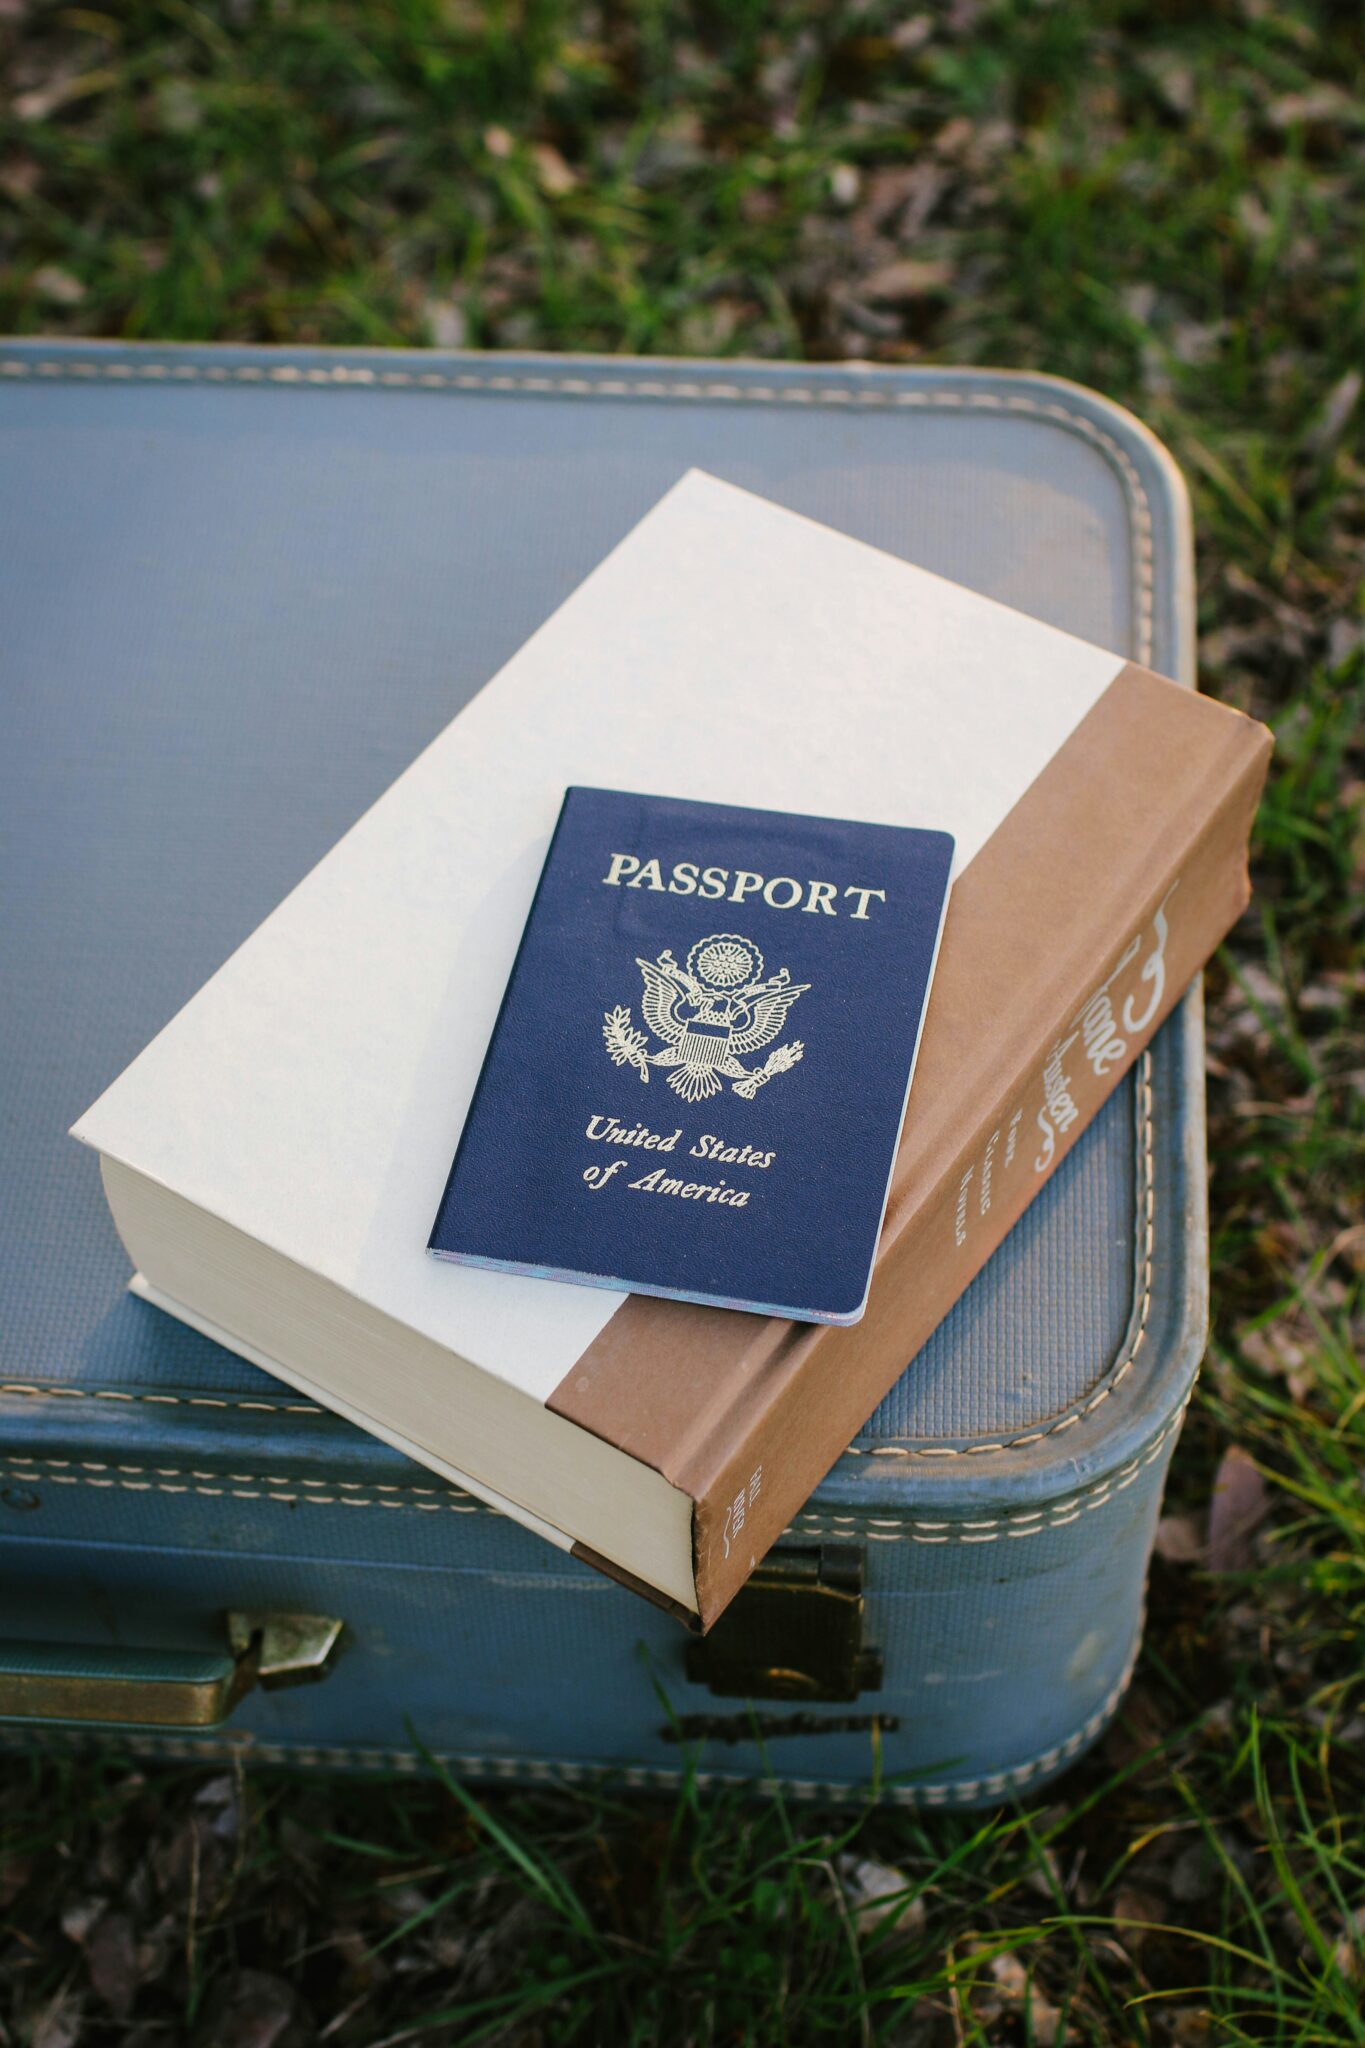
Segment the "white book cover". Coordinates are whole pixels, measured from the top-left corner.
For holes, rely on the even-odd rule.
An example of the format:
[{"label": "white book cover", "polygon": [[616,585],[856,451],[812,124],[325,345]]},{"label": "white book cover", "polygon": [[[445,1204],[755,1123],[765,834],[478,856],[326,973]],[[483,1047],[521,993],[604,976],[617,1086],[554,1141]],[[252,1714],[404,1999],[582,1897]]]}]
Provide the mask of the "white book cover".
[{"label": "white book cover", "polygon": [[[942,830],[956,838],[955,875],[966,868],[1124,667],[1121,659],[702,473],[688,473],[466,707],[80,1119],[74,1134],[111,1161],[265,1250],[283,1301],[295,1268],[324,1280],[359,1315],[412,1334],[429,1361],[461,1361],[418,1415],[389,1400],[403,1368],[376,1351],[373,1372],[342,1391],[327,1382],[326,1349],[304,1333],[291,1357],[256,1331],[231,1327],[198,1279],[190,1301],[170,1260],[146,1278],[153,1294],[381,1434],[561,1528],[576,1507],[546,1518],[541,1475],[574,1424],[561,1419],[517,1456],[518,1404],[541,1411],[622,1305],[616,1293],[433,1261],[426,1242],[565,790],[573,784]],[[504,1452],[491,1458],[465,1410],[470,1370],[496,1390]],[[318,771],[325,774],[327,731],[319,724]],[[592,1543],[586,1522],[565,1535]]]}]

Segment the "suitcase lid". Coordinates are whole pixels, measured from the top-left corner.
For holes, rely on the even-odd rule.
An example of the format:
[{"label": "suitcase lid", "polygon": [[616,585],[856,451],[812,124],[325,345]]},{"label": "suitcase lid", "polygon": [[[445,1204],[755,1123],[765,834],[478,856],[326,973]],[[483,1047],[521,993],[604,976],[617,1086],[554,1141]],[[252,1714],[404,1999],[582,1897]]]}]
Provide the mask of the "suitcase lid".
[{"label": "suitcase lid", "polygon": [[[375,1486],[413,1472],[405,1460],[124,1291],[128,1271],[90,1158],[65,1135],[71,1121],[684,469],[697,465],[1168,673],[1191,674],[1192,568],[1184,491],[1161,446],[1118,407],[1056,380],[993,373],[401,353],[33,343],[0,348],[0,574],[13,731],[0,753],[0,802],[18,855],[7,900],[0,1305],[8,1346],[0,1392],[0,1458],[71,1456],[136,1472],[144,1455],[250,1468],[261,1456]],[[1202,1078],[1197,1015],[1188,1004],[1161,1035],[850,1448],[811,1506],[830,1518],[881,1493],[1027,1498],[1114,1468],[1170,1424],[1198,1358],[1203,1326]]]}]

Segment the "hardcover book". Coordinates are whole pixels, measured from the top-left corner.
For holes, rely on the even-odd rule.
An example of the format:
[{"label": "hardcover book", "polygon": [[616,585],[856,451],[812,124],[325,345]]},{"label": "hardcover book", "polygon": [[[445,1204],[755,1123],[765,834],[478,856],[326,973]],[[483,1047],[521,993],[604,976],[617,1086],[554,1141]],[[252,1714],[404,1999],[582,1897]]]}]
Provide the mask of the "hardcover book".
[{"label": "hardcover book", "polygon": [[580,788],[567,792],[429,1244],[436,1255],[464,1263],[810,1321],[854,1323],[863,1313],[947,898],[952,841],[948,834]]},{"label": "hardcover book", "polygon": [[[709,1626],[1024,1208],[1245,905],[1247,835],[1270,749],[1263,728],[1113,655],[712,478],[691,473],[661,501],[110,1086],[74,1129],[95,1150],[139,1293],[611,1574]],[[429,1257],[426,1245],[566,790],[576,784],[890,826],[936,825],[954,838],[952,895],[864,1317],[842,1328],[456,1265]],[[785,1019],[793,1036],[817,972],[760,943],[765,969],[811,985]],[[608,1062],[608,1079],[653,1102],[669,1090]],[[694,936],[757,935],[731,906]],[[644,1030],[630,983],[602,998]],[[801,1079],[804,1062],[763,1086],[774,1104]]]}]

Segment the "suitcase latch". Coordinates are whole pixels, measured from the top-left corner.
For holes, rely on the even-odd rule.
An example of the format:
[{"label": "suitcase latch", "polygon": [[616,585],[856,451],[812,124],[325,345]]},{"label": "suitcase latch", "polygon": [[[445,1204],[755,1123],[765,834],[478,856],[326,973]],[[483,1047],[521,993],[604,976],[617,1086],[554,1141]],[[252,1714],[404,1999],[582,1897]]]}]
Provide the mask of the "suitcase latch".
[{"label": "suitcase latch", "polygon": [[881,1652],[864,1645],[863,1557],[860,1551],[847,1545],[773,1551],[764,1561],[706,1636],[687,1645],[686,1677],[721,1697],[846,1702],[882,1686]]}]

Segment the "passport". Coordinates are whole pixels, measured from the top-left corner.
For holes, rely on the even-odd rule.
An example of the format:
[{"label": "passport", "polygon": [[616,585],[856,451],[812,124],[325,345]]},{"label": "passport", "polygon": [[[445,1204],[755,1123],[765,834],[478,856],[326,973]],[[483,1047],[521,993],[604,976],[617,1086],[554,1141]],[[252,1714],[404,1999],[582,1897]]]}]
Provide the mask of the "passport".
[{"label": "passport", "polygon": [[439,1258],[544,1278],[822,1323],[855,1323],[863,1315],[946,908],[954,838],[941,832],[577,787],[567,790],[428,1245]]}]

